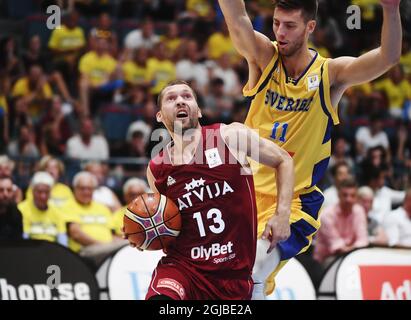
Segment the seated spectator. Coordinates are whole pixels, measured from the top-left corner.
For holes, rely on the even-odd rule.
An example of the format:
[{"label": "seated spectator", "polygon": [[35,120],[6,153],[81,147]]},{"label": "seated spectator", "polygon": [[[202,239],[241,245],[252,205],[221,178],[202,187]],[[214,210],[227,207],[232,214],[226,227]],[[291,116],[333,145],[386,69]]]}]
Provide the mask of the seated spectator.
[{"label": "seated spectator", "polygon": [[117,61],[109,53],[109,47],[107,39],[103,38],[96,39],[96,50],[90,51],[81,57],[80,59],[78,68],[80,73],[79,89],[80,101],[82,106],[85,110],[85,113],[89,115],[94,115],[101,103],[112,101],[114,92],[120,89],[123,85],[123,81],[121,78],[121,73],[120,66]]},{"label": "seated spectator", "polygon": [[99,15],[97,26],[91,29],[89,35],[88,41],[91,50],[96,50],[96,43],[99,38],[103,38],[107,39],[109,46],[109,51],[112,56],[116,57],[118,49],[118,37],[116,32],[112,26],[112,21],[110,15],[104,12]]},{"label": "seated spectator", "polygon": [[[0,155],[0,178],[8,178],[12,180],[13,182],[13,171],[15,167],[15,163],[6,155]],[[12,187],[13,195],[14,202],[17,203],[21,202],[23,199],[23,194],[21,190],[17,185],[13,183]]]},{"label": "seated spectator", "polygon": [[61,97],[57,95],[54,95],[49,106],[48,105],[47,111],[41,119],[40,119],[37,131],[40,133],[40,149],[42,154],[50,154],[54,156],[63,156],[65,152],[67,140],[72,136],[72,134],[69,122],[64,112]]},{"label": "seated spectator", "polygon": [[52,242],[57,242],[64,246],[68,246],[68,240],[66,232],[66,226],[64,216],[59,212],[57,208],[52,205],[48,202],[50,198],[50,192],[54,184],[54,179],[48,172],[38,171],[33,177],[30,185],[32,192],[32,196],[19,204],[18,207],[22,214],[23,218],[23,222],[24,238],[29,239],[46,240]]},{"label": "seated spectator", "polygon": [[233,66],[231,62],[228,54],[223,54],[217,61],[217,65],[211,69],[211,73],[212,77],[222,78],[224,82],[224,94],[228,96],[235,97],[241,96],[242,90],[237,73],[233,68]]},{"label": "seated spectator", "polygon": [[147,192],[149,192],[149,188],[147,184],[144,180],[137,178],[129,178],[125,183],[123,187],[124,206],[118,209],[114,214],[113,219],[114,219],[115,233],[120,237],[122,237],[123,233],[122,231],[124,215],[124,211],[126,210],[128,204],[139,196]]},{"label": "seated spectator", "polygon": [[28,75],[21,78],[14,84],[11,94],[13,98],[23,97],[25,101],[28,105],[28,113],[34,120],[38,119],[42,112],[44,112],[44,108],[52,97],[52,90],[50,85],[47,80],[47,76],[45,75],[41,66],[39,65],[32,65],[29,70]]},{"label": "seated spectator", "polygon": [[387,236],[383,228],[380,223],[378,223],[375,219],[370,216],[370,214],[373,204],[374,197],[374,193],[371,187],[363,186],[358,189],[358,202],[363,208],[367,216],[367,223],[368,235],[369,243],[375,245],[380,245],[384,246],[388,244]]},{"label": "seated spectator", "polygon": [[23,225],[21,212],[19,210],[16,205],[13,187],[13,182],[10,177],[0,176],[0,240],[17,240],[22,239],[23,235]]},{"label": "seated spectator", "polygon": [[21,126],[19,132],[18,138],[11,141],[8,147],[8,154],[12,157],[37,157],[41,155],[35,143],[35,135],[33,129],[27,126]]},{"label": "seated spectator", "polygon": [[102,164],[98,162],[89,162],[84,166],[84,170],[94,175],[97,179],[98,185],[94,190],[93,195],[93,200],[104,205],[109,208],[113,213],[120,208],[121,204],[118,198],[114,192],[109,188],[105,184],[107,177],[107,166]]},{"label": "seated spectator", "polygon": [[363,127],[359,128],[355,135],[357,159],[359,160],[363,159],[366,155],[367,151],[371,148],[379,145],[383,146],[385,150],[389,153],[390,147],[388,138],[387,134],[383,130],[383,118],[381,114],[374,113],[370,117],[370,127]]},{"label": "seated spectator", "polygon": [[91,173],[82,171],[76,174],[73,179],[74,198],[66,203],[62,209],[65,215],[66,220],[68,224],[69,246],[73,251],[78,252],[83,248],[92,245],[97,244],[110,243],[113,239],[113,230],[112,213],[107,207],[92,200],[93,193],[98,184],[97,179]]},{"label": "seated spectator", "polygon": [[94,124],[90,118],[83,118],[80,123],[80,133],[70,138],[67,143],[66,155],[71,158],[85,160],[89,160],[93,159],[98,160],[107,160],[109,156],[109,150],[108,143],[104,136],[94,134]]},{"label": "seated spectator", "polygon": [[4,71],[10,78],[11,82],[13,82],[22,74],[23,70],[22,66],[21,61],[18,56],[20,56],[18,51],[19,47],[16,42],[13,36],[6,36],[1,38],[0,39],[0,70]]},{"label": "seated spectator", "polygon": [[86,40],[83,29],[78,25],[79,15],[76,11],[72,11],[63,16],[62,26],[53,30],[48,43],[48,47],[52,53],[52,62],[55,68],[61,72],[66,81],[71,85],[74,80],[76,65],[79,57],[86,44]]},{"label": "seated spectator", "polygon": [[349,145],[346,140],[345,138],[341,137],[335,139],[333,144],[332,147],[332,153],[330,159],[329,166],[327,167],[331,168],[334,167],[337,163],[344,162],[346,162],[350,169],[352,170],[354,166],[354,162],[352,158],[349,154]]},{"label": "seated spectator", "polygon": [[[68,201],[74,197],[72,192],[70,188],[65,184],[60,181],[60,180],[64,174],[64,165],[62,161],[58,159],[48,155],[46,155],[39,161],[38,168],[39,171],[44,171],[50,174],[54,178],[54,183],[51,189],[49,200],[50,204],[56,207],[60,207],[64,205]],[[33,193],[31,186],[27,190],[26,195],[26,199],[32,199]]]},{"label": "seated spectator", "polygon": [[164,43],[160,43],[156,44],[154,48],[154,56],[148,60],[147,65],[148,78],[152,82],[152,86],[150,92],[154,95],[158,95],[165,85],[172,81],[176,79],[176,67],[169,57]]},{"label": "seated spectator", "polygon": [[383,224],[384,229],[388,237],[388,242],[389,246],[396,247],[400,247],[411,248],[411,189],[408,189],[402,206],[393,211],[384,219]]},{"label": "seated spectator", "polygon": [[404,73],[400,64],[398,64],[392,68],[391,68],[386,77],[381,80],[376,82],[373,86],[375,90],[381,90],[387,95],[389,103],[389,111],[390,115],[394,118],[401,119],[403,115],[403,108],[406,102],[411,100],[411,84],[405,77]]},{"label": "seated spectator", "polygon": [[338,191],[339,199],[339,203],[324,209],[321,215],[321,223],[322,225],[317,234],[314,252],[314,259],[327,266],[334,260],[337,255],[349,252],[357,248],[366,247],[368,243],[366,215],[363,208],[357,203],[357,187],[356,182],[352,179],[348,179],[340,183]]},{"label": "seated spectator", "polygon": [[50,58],[48,54],[46,54],[42,48],[41,40],[39,35],[33,35],[29,41],[29,45],[28,50],[24,53],[22,58],[25,66],[25,70],[30,70],[32,65],[40,65],[45,72],[48,82],[55,84],[61,94],[68,103],[73,103],[73,99],[70,94],[66,83],[62,75],[59,71],[55,70],[51,67],[49,62]]},{"label": "seated spectator", "polygon": [[138,48],[140,49],[134,50],[132,55],[132,59],[125,61],[122,65],[122,70],[124,74],[124,79],[128,85],[138,85],[149,86],[152,79],[149,78],[147,67],[148,53],[147,49],[143,48]]},{"label": "seated spectator", "polygon": [[335,205],[339,202],[338,189],[340,184],[347,179],[351,177],[350,168],[346,162],[340,162],[330,169],[331,172],[333,185],[328,188],[324,191],[324,199],[323,208],[326,208],[330,206]]},{"label": "seated spectator", "polygon": [[209,92],[205,95],[204,100],[205,103],[202,112],[206,118],[205,120],[210,121],[207,123],[222,122],[230,122],[230,117],[233,110],[234,105],[234,101],[231,97],[224,94],[224,83],[223,79],[219,78],[213,78],[210,84],[210,88]]},{"label": "seated spectator", "polygon": [[184,55],[176,64],[176,74],[177,78],[186,81],[194,79],[198,86],[200,93],[204,94],[209,81],[209,73],[207,68],[203,61],[203,54],[200,50],[198,44],[195,40],[189,40],[182,46]]},{"label": "seated spectator", "polygon": [[391,211],[393,206],[399,205],[403,202],[405,195],[405,191],[398,191],[386,186],[385,183],[386,175],[387,173],[385,168],[375,167],[371,167],[367,169],[368,180],[367,184],[374,192],[374,197],[373,206],[370,215],[373,218],[379,223],[382,223],[385,218]]},{"label": "seated spectator", "polygon": [[234,46],[230,37],[227,25],[225,22],[222,22],[220,26],[220,30],[213,33],[209,38],[207,42],[207,46],[208,58],[214,60],[219,60],[222,55],[227,54],[229,58],[230,63],[237,63],[240,59],[240,58]]},{"label": "seated spectator", "polygon": [[175,61],[176,55],[177,57],[178,50],[182,44],[182,39],[179,35],[179,28],[177,23],[175,22],[170,22],[167,27],[167,31],[166,35],[160,37],[161,43],[162,41],[165,45],[167,50],[168,50],[168,54],[173,61]]},{"label": "seated spectator", "polygon": [[160,41],[160,37],[154,33],[154,23],[148,19],[143,22],[141,29],[137,29],[129,32],[125,37],[124,44],[125,48],[130,49],[136,49],[140,48],[153,49],[156,44]]}]

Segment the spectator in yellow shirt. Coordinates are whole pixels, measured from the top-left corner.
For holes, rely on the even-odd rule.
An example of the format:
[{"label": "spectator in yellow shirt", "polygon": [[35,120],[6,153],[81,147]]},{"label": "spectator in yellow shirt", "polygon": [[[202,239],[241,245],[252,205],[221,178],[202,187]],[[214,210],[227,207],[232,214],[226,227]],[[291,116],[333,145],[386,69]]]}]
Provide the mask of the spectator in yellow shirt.
[{"label": "spectator in yellow shirt", "polygon": [[389,71],[387,77],[381,80],[376,82],[373,86],[375,90],[379,90],[383,91],[387,95],[389,103],[389,111],[391,115],[395,118],[401,118],[403,114],[403,108],[407,100],[411,100],[411,84],[405,77],[401,65],[398,64]]},{"label": "spectator in yellow shirt", "polygon": [[96,50],[91,51],[82,56],[79,62],[79,70],[81,74],[79,85],[80,102],[85,110],[86,115],[90,115],[90,111],[96,111],[99,105],[102,101],[106,102],[111,101],[112,97],[114,91],[120,89],[124,82],[121,79],[121,71],[117,62],[109,53],[109,45],[107,39],[103,38],[99,38],[96,42]]},{"label": "spectator in yellow shirt", "polygon": [[122,66],[122,69],[126,83],[129,85],[139,85],[148,86],[151,80],[149,77],[147,68],[148,52],[147,48],[139,48],[134,51],[132,55],[133,55],[132,59],[124,62]]},{"label": "spectator in yellow shirt", "polygon": [[166,35],[160,37],[160,41],[164,43],[168,52],[168,54],[173,61],[175,61],[177,57],[176,57],[178,50],[180,47],[182,43],[182,39],[179,35],[179,28],[177,23],[176,22],[172,22],[168,24],[167,31]]},{"label": "spectator in yellow shirt", "polygon": [[194,17],[209,18],[213,13],[212,6],[209,1],[205,0],[187,0],[186,4],[186,8]]},{"label": "spectator in yellow shirt", "polygon": [[72,12],[63,17],[63,23],[60,28],[54,29],[49,39],[48,46],[52,53],[53,57],[53,63],[58,70],[62,73],[66,81],[67,81],[73,78],[75,74],[74,72],[77,61],[82,51],[86,45],[86,40],[83,29],[78,24],[79,16],[76,11],[72,11]]},{"label": "spectator in yellow shirt", "polygon": [[238,55],[236,50],[233,44],[229,34],[228,28],[225,22],[222,22],[220,27],[221,31],[217,31],[210,36],[207,42],[208,57],[214,60],[218,60],[223,54],[229,54],[231,63],[238,63],[241,57]]},{"label": "spectator in yellow shirt", "polygon": [[[49,201],[53,206],[57,207],[61,207],[68,201],[74,197],[70,187],[69,187],[63,183],[59,182],[62,175],[64,175],[64,165],[62,161],[49,155],[45,155],[39,162],[38,166],[38,170],[45,171],[50,174],[53,178],[55,182],[52,188]],[[31,185],[26,192],[26,199],[32,199],[33,193]]]},{"label": "spectator in yellow shirt", "polygon": [[121,237],[123,233],[122,232],[124,212],[126,209],[128,204],[133,200],[139,196],[145,193],[149,192],[149,188],[147,184],[144,180],[137,178],[129,178],[123,186],[123,194],[125,205],[119,209],[115,212],[113,218],[114,222],[115,234]]},{"label": "spectator in yellow shirt", "polygon": [[91,50],[96,50],[96,43],[99,38],[104,38],[108,40],[109,46],[109,52],[114,58],[117,54],[118,50],[118,39],[117,34],[112,27],[112,22],[111,18],[109,14],[104,12],[100,14],[98,21],[97,26],[91,29],[89,35],[89,45]]},{"label": "spectator in yellow shirt", "polygon": [[39,171],[35,174],[31,182],[32,194],[31,198],[19,203],[18,207],[23,217],[23,228],[24,238],[32,239],[45,240],[53,242],[57,242],[64,246],[68,245],[65,222],[63,215],[59,213],[58,209],[48,203],[50,196],[50,191],[54,184],[54,180],[52,176],[46,172]]},{"label": "spectator in yellow shirt", "polygon": [[44,109],[48,102],[50,102],[53,94],[51,87],[47,81],[47,78],[43,71],[42,66],[33,64],[30,68],[28,75],[21,78],[14,84],[11,94],[13,98],[23,97],[25,101],[28,105],[28,110],[30,117],[37,118]]},{"label": "spectator in yellow shirt", "polygon": [[66,221],[68,224],[69,246],[73,251],[78,252],[83,248],[93,245],[100,244],[109,243],[113,241],[114,225],[113,227],[112,213],[107,207],[92,200],[93,193],[98,184],[96,178],[91,173],[82,171],[76,174],[73,179],[74,198],[66,203],[62,209],[64,212]]},{"label": "spectator in yellow shirt", "polygon": [[165,44],[160,42],[161,43],[156,44],[154,50],[155,57],[148,59],[148,74],[150,79],[152,79],[152,84],[151,93],[154,95],[158,95],[165,85],[171,81],[176,79],[176,68],[174,64],[167,55]]}]

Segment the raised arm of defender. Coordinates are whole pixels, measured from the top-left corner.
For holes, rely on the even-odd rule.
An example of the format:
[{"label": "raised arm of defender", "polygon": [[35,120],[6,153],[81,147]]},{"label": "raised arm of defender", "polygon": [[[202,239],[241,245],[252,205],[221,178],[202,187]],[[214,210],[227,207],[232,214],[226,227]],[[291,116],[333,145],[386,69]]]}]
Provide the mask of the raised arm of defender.
[{"label": "raised arm of defender", "polygon": [[[294,185],[294,169],[292,157],[286,151],[267,139],[262,138],[253,130],[240,123],[233,123],[222,127],[221,134],[227,145],[234,154],[244,153],[253,160],[277,170],[277,182],[278,198],[276,212],[266,225],[262,238],[268,239],[271,243],[268,253],[276,246],[277,242],[286,240],[290,235],[290,229],[289,222]],[[257,148],[258,152],[254,152]]]},{"label": "raised arm of defender", "polygon": [[274,48],[269,38],[262,34],[254,30],[250,19],[247,14],[244,2],[243,0],[219,0],[219,4],[224,15],[230,34],[230,36],[237,51],[248,61],[249,65],[258,67],[260,71],[263,71],[274,55]]},{"label": "raised arm of defender", "polygon": [[378,48],[364,54],[357,58],[351,57],[342,57],[331,60],[329,64],[330,81],[332,86],[331,96],[333,105],[336,106],[343,93],[348,87],[366,82],[372,81],[383,74],[399,61],[401,55],[402,31],[399,6],[401,0],[380,0],[383,7],[383,25],[381,35],[381,46]]}]

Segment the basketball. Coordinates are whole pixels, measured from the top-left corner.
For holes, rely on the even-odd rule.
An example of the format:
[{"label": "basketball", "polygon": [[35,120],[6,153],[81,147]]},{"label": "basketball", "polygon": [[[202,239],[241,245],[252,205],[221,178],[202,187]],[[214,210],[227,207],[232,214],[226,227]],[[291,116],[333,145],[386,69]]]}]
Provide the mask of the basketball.
[{"label": "basketball", "polygon": [[124,232],[130,243],[143,250],[155,250],[166,249],[179,235],[181,228],[181,215],[177,207],[174,202],[165,196],[158,193],[146,193],[132,200],[128,205],[124,217]]}]

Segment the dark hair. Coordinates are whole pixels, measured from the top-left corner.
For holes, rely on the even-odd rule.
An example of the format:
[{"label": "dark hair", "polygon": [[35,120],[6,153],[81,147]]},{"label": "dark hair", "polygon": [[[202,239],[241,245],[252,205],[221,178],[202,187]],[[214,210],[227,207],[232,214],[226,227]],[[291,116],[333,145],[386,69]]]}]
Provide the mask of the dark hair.
[{"label": "dark hair", "polygon": [[338,189],[339,190],[343,189],[344,188],[357,188],[357,183],[354,178],[349,178],[345,179],[339,184]]},{"label": "dark hair", "polygon": [[302,14],[306,22],[310,20],[316,20],[318,11],[318,0],[274,0],[274,4],[275,8],[280,8],[284,10],[290,11],[295,10],[302,10]]},{"label": "dark hair", "polygon": [[349,171],[350,169],[350,168],[347,162],[343,160],[344,161],[340,161],[336,163],[333,167],[331,167],[330,171],[332,176],[335,177],[339,168],[342,167],[347,167]]},{"label": "dark hair", "polygon": [[187,82],[183,80],[174,80],[170,82],[162,89],[157,98],[157,105],[161,110],[162,104],[163,93],[166,88],[176,85],[186,85],[190,88],[193,93],[195,99],[197,100],[197,96],[195,92]]}]

